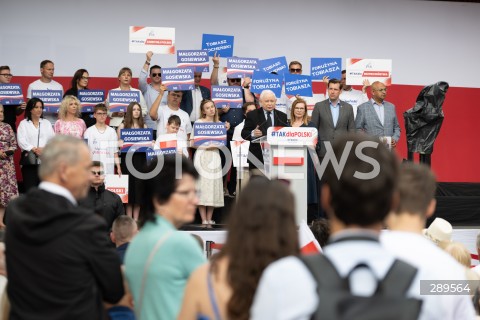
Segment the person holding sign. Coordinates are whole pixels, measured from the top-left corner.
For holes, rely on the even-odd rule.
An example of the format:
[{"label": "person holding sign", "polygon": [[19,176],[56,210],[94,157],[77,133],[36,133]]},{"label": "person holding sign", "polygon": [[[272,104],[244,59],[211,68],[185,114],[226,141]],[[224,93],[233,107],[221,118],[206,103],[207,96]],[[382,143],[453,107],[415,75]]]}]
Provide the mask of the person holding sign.
[{"label": "person holding sign", "polygon": [[[166,130],[166,134],[176,134],[177,136],[181,125],[181,120],[179,116],[173,114],[168,118],[167,123]],[[187,141],[181,140],[179,141],[177,137],[177,152],[188,158],[189,156],[188,150],[187,147]]]},{"label": "person holding sign", "polygon": [[[140,209],[143,193],[143,181],[135,176],[137,175],[132,174],[130,169],[134,169],[138,171],[143,172],[146,162],[146,158],[145,153],[135,152],[132,159],[128,164],[127,159],[127,153],[121,153],[121,172],[128,174],[129,178],[128,193],[128,203],[126,206],[126,214],[130,216],[137,221],[139,218]],[[139,103],[135,102],[131,102],[128,106],[124,121],[118,126],[117,133],[120,138],[121,134],[122,129],[139,129],[146,128],[142,114],[142,109]],[[120,145],[122,145],[124,141],[120,140]]]},{"label": "person holding sign", "polygon": [[[118,77],[119,83],[119,87],[115,89],[112,89],[112,91],[135,91],[139,92],[140,100],[138,104],[141,106],[142,116],[146,116],[148,109],[143,95],[140,90],[135,88],[131,87],[132,73],[131,69],[127,67],[123,67],[119,72]],[[108,115],[110,118],[110,126],[116,128],[122,123],[125,113],[123,112],[113,112],[109,111]],[[108,95],[106,101],[107,108],[109,106],[109,102],[110,95]]]},{"label": "person holding sign", "polygon": [[[16,134],[16,116],[22,114],[26,107],[26,103],[24,102],[18,105],[12,105],[4,106],[4,122],[9,124],[12,128]],[[10,84],[13,76],[11,73],[9,66],[0,66],[0,84]]]},{"label": "person holding sign", "polygon": [[81,108],[80,101],[74,96],[65,96],[65,98],[63,99],[59,109],[59,119],[55,123],[54,128],[55,134],[60,134],[73,136],[78,138],[82,138],[86,130],[86,126],[84,121],[80,118],[81,112],[80,113]]},{"label": "person holding sign", "polygon": [[167,98],[167,104],[161,104],[161,94],[155,100],[150,111],[150,115],[152,119],[157,121],[157,135],[166,134],[166,124],[169,117],[174,114],[179,116],[181,120],[181,124],[180,128],[178,132],[178,140],[188,141],[190,139],[190,135],[192,131],[192,127],[189,116],[186,112],[180,109],[180,103],[183,96],[184,91],[169,91]]},{"label": "person holding sign", "polygon": [[[286,114],[275,109],[276,103],[276,98],[274,92],[270,90],[263,90],[260,96],[260,102],[261,108],[248,113],[245,121],[245,125],[241,134],[244,139],[252,141],[266,135],[268,128],[273,126],[280,127],[288,126]],[[258,170],[263,170],[263,157],[261,147],[259,143],[250,143],[249,154],[249,166],[251,174],[259,174]]]},{"label": "person holding sign", "polygon": [[[78,98],[78,90],[88,90],[88,85],[90,77],[88,71],[85,69],[78,69],[75,73],[71,81],[71,88],[65,92],[64,97],[68,95],[74,96]],[[95,120],[93,116],[93,112],[82,112],[82,118],[86,124],[87,128],[95,124]]]},{"label": "person holding sign", "polygon": [[[198,189],[202,191],[199,198],[198,206],[200,214],[202,220],[202,224],[207,225],[216,223],[212,219],[214,208],[224,206],[223,184],[222,171],[222,165],[218,147],[207,142],[208,145],[203,145],[199,147],[194,157],[194,164],[200,174],[198,185]],[[203,100],[200,106],[201,112],[201,118],[195,122],[194,126],[199,123],[220,123],[219,118],[218,111],[213,101],[209,100]],[[225,125],[227,130],[229,129],[228,121]]]},{"label": "person holding sign", "polygon": [[[43,110],[44,106],[43,101],[37,98],[32,98],[27,103],[25,111],[25,119],[21,121],[18,127],[17,137],[18,143],[22,151],[20,162],[24,188],[25,192],[26,192],[30,189],[39,185],[40,181],[38,174],[38,169],[40,161],[38,159],[42,153],[43,148],[46,144],[55,134],[49,121],[43,118]],[[29,155],[35,155],[33,163],[22,160]]]},{"label": "person holding sign", "polygon": [[88,128],[84,134],[84,139],[86,139],[92,156],[92,160],[99,161],[104,165],[105,174],[114,174],[114,168],[116,167],[119,177],[122,173],[118,153],[118,139],[117,134],[114,129],[107,125],[106,126],[107,108],[104,103],[95,105],[93,115],[96,121],[95,125]]},{"label": "person holding sign", "polygon": [[[59,83],[53,80],[54,72],[54,63],[49,60],[45,60],[40,63],[41,78],[33,82],[28,86],[27,95],[27,99],[32,99],[32,90],[59,90],[63,93],[63,86]],[[57,115],[52,113],[45,113],[45,119],[50,120],[52,127],[57,119]]]},{"label": "person holding sign", "polygon": [[361,130],[370,135],[378,137],[385,140],[390,140],[390,144],[391,148],[395,148],[400,137],[400,132],[401,132],[395,109],[395,105],[385,100],[387,92],[387,87],[382,82],[376,81],[371,85],[372,95],[372,99],[369,101],[362,104],[358,107],[357,116],[355,120],[356,129]]},{"label": "person holding sign", "polygon": [[[153,103],[158,96],[161,95],[161,102],[166,104],[166,96],[164,96],[165,86],[162,86],[161,67],[157,65],[150,66],[153,53],[151,50],[146,53],[146,59],[140,72],[139,79],[139,88],[142,92],[144,96],[148,111],[145,117],[145,122],[148,128],[151,128],[153,131],[153,138],[156,139],[156,133],[157,125],[155,121],[150,117],[150,111]],[[150,83],[147,83],[147,74],[148,70],[151,81]]]}]

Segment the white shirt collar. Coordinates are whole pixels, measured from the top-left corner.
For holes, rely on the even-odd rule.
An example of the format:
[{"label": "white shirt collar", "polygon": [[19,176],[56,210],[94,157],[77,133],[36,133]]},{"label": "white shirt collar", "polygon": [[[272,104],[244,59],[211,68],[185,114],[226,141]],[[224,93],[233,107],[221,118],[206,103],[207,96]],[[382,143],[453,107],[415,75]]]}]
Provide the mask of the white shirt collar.
[{"label": "white shirt collar", "polygon": [[50,182],[44,181],[40,183],[38,188],[46,191],[63,197],[70,201],[72,204],[77,205],[77,202],[69,190],[57,184]]}]

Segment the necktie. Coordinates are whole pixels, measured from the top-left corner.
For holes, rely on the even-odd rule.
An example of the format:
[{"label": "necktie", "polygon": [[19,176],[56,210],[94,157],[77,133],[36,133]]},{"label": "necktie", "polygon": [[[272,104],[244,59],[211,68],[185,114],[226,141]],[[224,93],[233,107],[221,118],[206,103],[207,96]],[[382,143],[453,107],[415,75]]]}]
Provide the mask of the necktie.
[{"label": "necktie", "polygon": [[266,126],[267,129],[272,126],[272,124],[271,111],[267,111],[267,115]]}]

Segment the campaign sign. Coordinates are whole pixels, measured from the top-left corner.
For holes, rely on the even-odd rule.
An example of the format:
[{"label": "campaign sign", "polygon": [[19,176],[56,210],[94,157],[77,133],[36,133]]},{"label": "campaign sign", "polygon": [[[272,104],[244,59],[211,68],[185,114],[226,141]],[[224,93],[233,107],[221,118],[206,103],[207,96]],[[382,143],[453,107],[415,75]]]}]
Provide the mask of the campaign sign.
[{"label": "campaign sign", "polygon": [[208,145],[218,145],[216,146],[226,145],[226,128],[224,122],[196,122],[193,129],[194,131],[194,146],[196,147]]},{"label": "campaign sign", "polygon": [[133,26],[129,26],[129,53],[145,53],[149,51],[159,54],[175,54],[175,28],[155,27]]},{"label": "campaign sign", "polygon": [[213,57],[217,53],[221,57],[229,57],[233,56],[234,36],[223,35],[207,34],[202,34],[202,50],[208,50],[208,55]]},{"label": "campaign sign", "polygon": [[297,146],[299,145],[314,146],[317,144],[318,138],[318,133],[316,128],[308,127],[270,127],[267,131],[267,141],[270,145]]},{"label": "campaign sign", "polygon": [[248,155],[249,151],[250,141],[243,140],[245,141],[232,141],[230,142],[232,158],[233,162],[233,166],[237,168],[242,167],[248,167]]},{"label": "campaign sign", "polygon": [[323,77],[327,76],[330,79],[336,79],[341,80],[341,72],[342,58],[311,58],[311,74],[312,80],[323,80]]},{"label": "campaign sign", "polygon": [[251,76],[255,70],[258,70],[258,59],[254,58],[243,58],[233,57],[231,58],[227,58],[227,78],[242,78],[247,76]]},{"label": "campaign sign", "polygon": [[44,112],[49,113],[58,113],[62,98],[62,90],[32,90],[32,97],[34,97],[38,98],[42,100],[44,104]]},{"label": "campaign sign", "polygon": [[264,90],[272,90],[277,98],[281,97],[282,86],[283,76],[264,72],[260,71],[255,71],[253,74],[251,86],[250,90],[252,93],[256,93],[260,94]]},{"label": "campaign sign", "polygon": [[166,86],[168,91],[178,91],[193,90],[195,89],[194,80],[194,72],[192,67],[187,67],[185,68],[162,68],[162,83]]},{"label": "campaign sign", "polygon": [[313,96],[311,76],[292,74],[285,73],[285,93],[288,95],[297,95],[309,97]]},{"label": "campaign sign", "polygon": [[99,103],[103,103],[104,99],[104,90],[79,90],[78,93],[78,98],[81,104],[82,108],[81,112],[93,112],[93,107]]},{"label": "campaign sign", "polygon": [[126,112],[127,106],[132,102],[140,102],[140,91],[126,90],[125,91],[119,90],[110,90],[108,95],[109,109],[112,112]]},{"label": "campaign sign", "polygon": [[105,189],[106,189],[120,196],[122,203],[128,203],[128,191],[129,193],[128,184],[129,179],[128,175],[123,175],[119,176],[115,174],[107,174],[105,177]]},{"label": "campaign sign", "polygon": [[19,84],[3,83],[5,84],[0,84],[0,103],[5,106],[10,105],[19,105],[23,103],[23,96],[21,87]]},{"label": "campaign sign", "polygon": [[159,156],[174,154],[177,152],[177,134],[164,134],[158,136],[155,142],[153,151],[152,149],[147,150],[146,153],[147,162],[149,163],[153,160]]},{"label": "campaign sign", "polygon": [[177,50],[177,67],[182,68],[189,67],[193,67],[195,72],[209,72],[209,58],[207,50]]},{"label": "campaign sign", "polygon": [[288,71],[288,67],[285,55],[281,57],[279,57],[261,60],[259,62],[259,70],[265,72],[272,73],[270,72],[275,72],[278,74],[283,74]]},{"label": "campaign sign", "polygon": [[211,86],[211,92],[212,102],[213,100],[217,108],[229,107],[232,108],[241,108],[243,104],[243,92],[242,87],[238,86]]},{"label": "campaign sign", "polygon": [[366,59],[348,58],[346,64],[346,81],[347,85],[363,85],[364,80],[367,80],[371,83],[378,81],[383,82],[386,86],[390,86],[392,83],[391,76],[392,78],[392,59]]},{"label": "campaign sign", "polygon": [[153,129],[149,128],[145,128],[141,129],[137,128],[135,129],[124,129],[120,130],[120,139],[123,140],[123,144],[121,148],[121,152],[123,153],[131,151],[132,152],[145,152],[149,147],[150,149],[152,145],[153,135]]}]

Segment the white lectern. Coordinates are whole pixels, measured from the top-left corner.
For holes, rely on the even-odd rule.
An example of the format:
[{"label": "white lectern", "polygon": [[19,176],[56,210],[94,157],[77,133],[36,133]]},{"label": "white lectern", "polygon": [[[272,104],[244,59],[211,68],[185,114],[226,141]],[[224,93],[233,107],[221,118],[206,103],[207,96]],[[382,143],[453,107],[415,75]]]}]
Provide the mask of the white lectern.
[{"label": "white lectern", "polygon": [[285,179],[290,181],[290,189],[293,193],[295,197],[296,207],[296,221],[298,225],[303,220],[307,221],[307,180],[308,152],[307,148],[314,148],[317,142],[317,129],[309,127],[270,127],[267,132],[267,135],[252,141],[252,143],[261,143],[264,165],[264,173],[269,178]]}]

